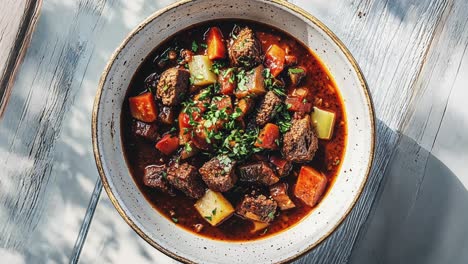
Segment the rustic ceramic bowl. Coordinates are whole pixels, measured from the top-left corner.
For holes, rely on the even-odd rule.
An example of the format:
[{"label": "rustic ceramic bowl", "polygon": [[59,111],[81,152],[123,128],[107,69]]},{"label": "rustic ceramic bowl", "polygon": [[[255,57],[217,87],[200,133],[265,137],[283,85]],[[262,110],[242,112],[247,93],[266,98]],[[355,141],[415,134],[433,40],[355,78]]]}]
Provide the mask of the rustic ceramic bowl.
[{"label": "rustic ceramic bowl", "polygon": [[[301,9],[284,1],[248,0],[200,0],[179,2],[155,13],[138,26],[124,41],[113,55],[102,76],[95,102],[92,123],[93,143],[97,166],[107,194],[122,217],[140,236],[157,249],[180,261],[190,263],[259,263],[286,262],[298,257],[311,249],[332,233],[349,213],[359,196],[366,181],[372,161],[374,146],[374,119],[371,101],[363,76],[350,53],[331,31],[315,18]],[[196,23],[219,18],[239,18],[257,21],[268,24],[288,32],[311,48],[324,63],[334,78],[344,100],[348,127],[348,135],[346,153],[338,177],[329,192],[318,206],[310,214],[297,224],[287,230],[263,239],[247,242],[226,242],[213,240],[196,235],[181,228],[158,213],[145,199],[132,178],[123,155],[120,126],[121,109],[125,94],[134,73],[140,64],[150,52],[164,40],[178,31]]]}]

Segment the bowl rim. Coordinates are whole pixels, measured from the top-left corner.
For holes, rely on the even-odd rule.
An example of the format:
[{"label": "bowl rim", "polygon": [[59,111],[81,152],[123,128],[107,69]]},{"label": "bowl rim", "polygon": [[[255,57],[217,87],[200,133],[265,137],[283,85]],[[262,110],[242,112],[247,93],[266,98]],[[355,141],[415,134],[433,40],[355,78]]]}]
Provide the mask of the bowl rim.
[{"label": "bowl rim", "polygon": [[[162,14],[180,6],[194,2],[195,0],[181,0],[156,11],[149,16],[144,20],[127,35],[118,47],[113,53],[107,63],[99,81],[98,86],[93,105],[91,130],[92,134],[92,142],[95,161],[99,175],[105,190],[114,207],[127,224],[142,238],[148,243],[159,251],[176,260],[185,263],[197,263],[193,261],[178,255],[160,245],[139,228],[125,212],[113,192],[110,186],[105,172],[103,168],[100,151],[98,144],[98,115],[102,91],[109,72],[119,54],[133,37],[146,26]],[[370,117],[371,138],[370,145],[370,150],[368,160],[368,165],[365,173],[364,180],[359,187],[351,204],[347,210],[332,228],[315,242],[301,251],[288,258],[274,263],[289,263],[308,253],[320,244],[333,233],[334,233],[347,217],[355,206],[361,195],[368,180],[371,169],[373,165],[376,141],[375,116],[375,110],[368,85],[359,66],[349,50],[344,44],[327,26],[314,16],[303,9],[293,4],[283,0],[263,0],[263,1],[279,5],[302,16],[307,20],[322,30],[339,48],[351,65],[359,80],[362,89],[364,93]]]}]

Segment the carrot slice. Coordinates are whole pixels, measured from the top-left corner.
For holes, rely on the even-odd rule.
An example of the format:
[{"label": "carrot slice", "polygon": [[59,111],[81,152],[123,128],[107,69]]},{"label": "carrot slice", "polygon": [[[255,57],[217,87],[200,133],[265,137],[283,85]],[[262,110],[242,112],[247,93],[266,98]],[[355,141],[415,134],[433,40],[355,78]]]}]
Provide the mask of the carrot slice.
[{"label": "carrot slice", "polygon": [[269,68],[271,73],[274,77],[277,77],[281,72],[284,68],[285,58],[285,52],[282,48],[275,44],[274,44],[270,46],[265,55],[265,66]]},{"label": "carrot slice", "polygon": [[278,148],[278,146],[277,142],[279,138],[279,129],[277,125],[270,123],[269,123],[265,125],[265,126],[260,132],[257,140],[254,145],[257,147],[265,149],[269,149],[273,150]]},{"label": "carrot slice", "polygon": [[220,59],[224,58],[226,53],[226,49],[225,45],[223,41],[223,37],[221,31],[218,27],[211,27],[208,32],[207,35],[207,54],[209,59],[211,60]]},{"label": "carrot slice", "polygon": [[294,194],[297,198],[301,199],[304,203],[311,207],[315,206],[322,196],[325,190],[327,183],[327,178],[321,173],[311,167],[307,166],[302,166],[300,171],[296,185],[294,190]]},{"label": "carrot slice", "polygon": [[154,98],[151,92],[147,92],[137,96],[129,98],[129,105],[131,114],[134,118],[144,122],[154,122],[157,118],[157,108],[155,103]]}]

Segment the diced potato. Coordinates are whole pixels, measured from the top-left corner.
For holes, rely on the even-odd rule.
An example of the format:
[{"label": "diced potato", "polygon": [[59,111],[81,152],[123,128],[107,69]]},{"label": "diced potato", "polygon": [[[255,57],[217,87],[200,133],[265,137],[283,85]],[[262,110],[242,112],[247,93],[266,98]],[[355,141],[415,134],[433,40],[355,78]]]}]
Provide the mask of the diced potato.
[{"label": "diced potato", "polygon": [[250,231],[252,234],[264,229],[268,227],[270,225],[267,223],[256,221],[252,221],[254,226]]},{"label": "diced potato", "polygon": [[314,108],[313,106],[314,110],[311,115],[312,124],[315,128],[316,129],[317,137],[320,139],[331,139],[335,122],[335,113],[328,111],[315,107]]},{"label": "diced potato", "polygon": [[213,226],[216,226],[231,216],[235,211],[233,207],[228,200],[224,198],[224,197],[221,193],[213,191],[208,189],[203,197],[198,200],[195,204],[195,208],[204,219]]},{"label": "diced potato", "polygon": [[212,84],[217,82],[217,78],[216,74],[211,71],[212,66],[212,62],[207,56],[201,55],[195,55],[189,63],[189,71],[194,85],[199,86],[203,86]]}]

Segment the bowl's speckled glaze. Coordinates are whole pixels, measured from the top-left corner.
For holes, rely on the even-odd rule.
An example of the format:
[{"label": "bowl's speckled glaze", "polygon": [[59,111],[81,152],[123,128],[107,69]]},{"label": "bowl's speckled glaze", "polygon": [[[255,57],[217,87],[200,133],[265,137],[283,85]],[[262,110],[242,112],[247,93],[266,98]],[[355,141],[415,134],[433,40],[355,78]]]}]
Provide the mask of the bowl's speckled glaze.
[{"label": "bowl's speckled glaze", "polygon": [[[246,0],[200,0],[196,1],[182,1],[157,12],[143,22],[128,36],[113,55],[102,76],[95,102],[92,123],[93,144],[97,166],[106,191],[117,210],[129,225],[145,240],[159,250],[178,260],[189,263],[270,263],[285,262],[296,258],[314,247],[336,229],[352,208],[364,187],[372,162],[374,146],[374,118],[372,105],[365,81],[356,63],[346,48],[322,23],[304,11],[284,1]],[[130,174],[123,154],[120,133],[120,112],[127,88],[135,71],[148,54],[165,39],[182,29],[200,22],[221,18],[238,18],[258,21],[281,29],[289,33],[311,48],[323,62],[334,78],[344,100],[348,127],[347,149],[339,174],[334,184],[324,199],[310,214],[297,224],[281,233],[258,240],[246,242],[226,242],[213,240],[198,236],[179,227],[158,213],[146,200],[134,182]]]}]

